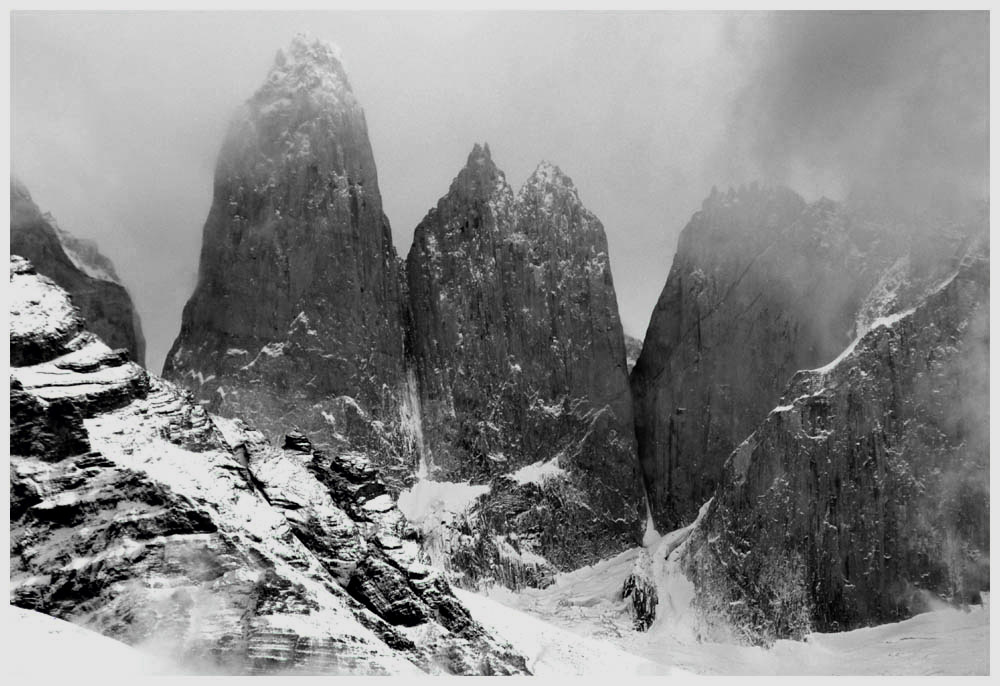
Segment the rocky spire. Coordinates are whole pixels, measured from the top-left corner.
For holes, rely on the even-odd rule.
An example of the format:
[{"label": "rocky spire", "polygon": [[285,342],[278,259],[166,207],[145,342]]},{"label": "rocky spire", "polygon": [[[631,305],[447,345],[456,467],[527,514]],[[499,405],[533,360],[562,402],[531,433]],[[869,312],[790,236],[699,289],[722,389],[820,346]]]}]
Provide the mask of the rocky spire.
[{"label": "rocky spire", "polygon": [[463,216],[468,205],[479,205],[485,203],[483,207],[483,226],[493,229],[504,230],[508,228],[511,218],[510,213],[513,200],[513,193],[503,172],[497,167],[492,159],[489,145],[476,143],[468,156],[466,164],[451,183],[448,194],[440,200],[436,208],[431,210],[430,215],[438,216],[439,221],[423,221],[417,226],[417,231],[424,234],[435,229],[446,229],[451,219]]},{"label": "rocky spire", "polygon": [[396,393],[403,379],[401,309],[396,255],[382,204],[365,120],[334,47],[298,36],[287,50],[280,51],[264,83],[239,111],[229,128],[217,165],[213,203],[205,224],[198,285],[184,311],[181,331],[166,361],[164,375],[187,386],[216,413],[245,415],[277,440],[285,428],[294,424],[321,445],[335,432],[344,432],[331,405],[339,395],[357,398],[365,412],[383,415],[397,411]]},{"label": "rocky spire", "polygon": [[[432,457],[431,479],[493,481],[491,493],[481,501],[480,540],[490,542],[493,535],[520,534],[518,548],[545,558],[555,569],[583,565],[636,543],[641,531],[643,499],[634,444],[623,340],[602,224],[582,204],[571,180],[556,167],[543,162],[516,195],[492,160],[488,147],[476,145],[446,194],[417,227],[407,266],[412,322],[410,345],[421,387],[424,437]],[[549,465],[553,480],[497,480],[535,463]],[[491,568],[484,561],[482,570],[463,570],[474,576]]]}]

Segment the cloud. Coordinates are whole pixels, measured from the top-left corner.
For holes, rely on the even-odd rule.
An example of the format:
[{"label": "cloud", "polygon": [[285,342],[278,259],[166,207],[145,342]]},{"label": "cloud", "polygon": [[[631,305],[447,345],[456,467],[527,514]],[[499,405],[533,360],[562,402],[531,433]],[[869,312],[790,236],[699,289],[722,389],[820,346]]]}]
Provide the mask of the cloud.
[{"label": "cloud", "polygon": [[148,341],[147,362],[157,371],[179,328],[182,307],[195,286],[202,227],[210,205],[215,158],[232,113],[260,84],[277,50],[303,29],[342,46],[354,90],[365,109],[386,212],[399,253],[406,254],[415,224],[446,190],[474,142],[486,140],[513,185],[521,184],[540,159],[551,159],[573,178],[585,203],[604,223],[623,322],[630,334],[642,335],[670,266],[677,235],[712,187],[760,180],[785,183],[809,198],[888,198],[885,204],[946,209],[986,196],[987,14],[729,13],[401,13],[86,12],[12,14],[11,111],[13,165],[41,208],[79,237],[95,239],[133,293]]},{"label": "cloud", "polygon": [[759,30],[737,34],[736,41],[756,56],[756,68],[731,106],[729,134],[723,149],[738,151],[736,176],[758,177],[770,182],[784,183],[807,194],[822,194],[903,214],[928,213],[943,217],[982,204],[988,194],[988,15],[984,12],[949,13],[933,12],[803,12],[769,15]]}]

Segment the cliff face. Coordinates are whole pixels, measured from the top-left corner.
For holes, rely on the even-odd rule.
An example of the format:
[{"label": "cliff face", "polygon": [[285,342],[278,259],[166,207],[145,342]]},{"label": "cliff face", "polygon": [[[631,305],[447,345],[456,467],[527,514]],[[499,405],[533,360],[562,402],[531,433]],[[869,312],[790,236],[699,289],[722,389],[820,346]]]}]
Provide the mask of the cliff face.
[{"label": "cliff face", "polygon": [[581,203],[570,179],[554,166],[542,163],[516,195],[492,160],[488,147],[476,146],[446,195],[418,226],[406,264],[411,316],[409,347],[418,381],[427,477],[433,480],[492,483],[490,494],[479,501],[475,530],[484,538],[518,532],[515,550],[542,556],[557,568],[586,564],[636,543],[645,515],[635,448],[623,336],[610,272],[603,226]]},{"label": "cliff face", "polygon": [[667,282],[656,306],[630,383],[635,400],[638,447],[655,520],[661,531],[691,522],[719,484],[724,460],[776,404],[788,380],[798,370],[816,367],[833,359],[871,320],[911,304],[958,262],[968,241],[967,226],[903,231],[850,212],[826,199],[808,205],[790,190],[752,187],[726,193],[713,192],[682,232]]},{"label": "cliff face", "polygon": [[698,590],[697,603],[706,615],[756,643],[801,634],[809,627],[822,631],[851,628],[898,619],[929,608],[942,599],[969,603],[989,587],[989,409],[988,374],[989,264],[984,252],[973,255],[918,306],[872,322],[871,330],[825,367],[797,374],[761,425],[728,457],[719,488],[703,520],[693,533],[686,567]]},{"label": "cliff face", "polygon": [[144,364],[145,344],[138,315],[128,292],[120,282],[111,263],[92,242],[79,240],[58,227],[52,217],[41,212],[24,185],[12,178],[10,189],[10,241],[11,253],[20,255],[30,260],[39,272],[49,277],[69,293],[94,332],[113,347],[127,350],[130,358],[140,365]]},{"label": "cliff face", "polygon": [[367,412],[382,418],[399,411],[396,397],[404,378],[398,263],[384,214],[364,115],[332,47],[297,37],[287,52],[280,52],[264,84],[235,117],[224,142],[216,170],[213,204],[205,224],[198,285],[184,310],[181,331],[165,363],[164,376],[185,385],[214,412],[248,417],[275,441],[287,427],[296,425],[317,440],[344,427],[336,425],[336,398],[349,395]]},{"label": "cliff face", "polygon": [[477,625],[441,575],[421,562],[419,545],[366,455],[316,451],[304,436],[292,432],[279,450],[240,421],[213,417],[176,386],[146,373],[88,332],[65,292],[16,255],[11,261],[11,603],[64,619],[133,645],[160,653],[194,673],[396,674],[443,673],[476,674],[526,673],[524,660]]}]

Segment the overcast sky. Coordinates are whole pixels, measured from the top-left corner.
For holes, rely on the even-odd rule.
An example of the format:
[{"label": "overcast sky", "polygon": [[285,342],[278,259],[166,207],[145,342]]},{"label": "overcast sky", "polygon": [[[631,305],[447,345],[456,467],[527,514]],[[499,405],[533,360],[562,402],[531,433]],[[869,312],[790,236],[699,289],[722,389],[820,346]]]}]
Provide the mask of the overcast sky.
[{"label": "overcast sky", "polygon": [[540,14],[210,13],[14,14],[11,23],[11,168],[28,187],[37,203],[71,233],[95,240],[114,263],[137,303],[147,340],[147,364],[157,372],[180,326],[181,309],[195,286],[202,227],[209,209],[215,160],[230,116],[261,83],[278,50],[299,31],[339,44],[355,92],[365,109],[386,214],[400,255],[407,254],[415,225],[445,192],[475,142],[487,142],[515,190],[542,158],[558,164],[576,182],[582,201],[604,222],[625,331],[641,337],[668,272],[678,234],[712,187],[757,180],[786,183],[811,200],[823,195],[840,199],[873,188],[906,206],[933,195],[937,207],[986,195],[987,25],[985,14],[775,15],[703,13],[559,13]]}]

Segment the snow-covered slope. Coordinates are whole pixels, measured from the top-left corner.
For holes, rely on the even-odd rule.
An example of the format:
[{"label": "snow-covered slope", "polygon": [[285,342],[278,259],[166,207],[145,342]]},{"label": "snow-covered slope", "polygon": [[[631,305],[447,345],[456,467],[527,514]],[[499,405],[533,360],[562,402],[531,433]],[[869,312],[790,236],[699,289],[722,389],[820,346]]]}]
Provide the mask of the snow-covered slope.
[{"label": "snow-covered slope", "polygon": [[[535,676],[550,677],[617,675],[662,675],[679,673],[672,666],[654,661],[627,651],[620,646],[599,636],[592,637],[575,633],[571,629],[553,624],[537,614],[516,609],[498,599],[459,589],[456,593],[475,618],[492,632],[507,639],[516,650],[527,657],[528,667]],[[505,591],[513,597],[517,594]]]},{"label": "snow-covered slope", "polygon": [[[5,653],[5,670],[9,678],[53,679],[58,678],[77,679],[81,673],[100,674],[107,677],[145,676],[182,673],[180,667],[163,659],[69,622],[37,612],[9,605],[5,619],[8,626],[17,628],[6,632]],[[58,649],[59,659],[42,659],[53,649]]]},{"label": "snow-covered slope", "polygon": [[[537,675],[661,675],[665,674],[738,675],[980,675],[989,674],[989,606],[975,606],[966,611],[948,608],[922,614],[905,621],[840,633],[812,633],[802,641],[778,640],[771,649],[699,640],[698,618],[690,605],[694,590],[679,566],[690,527],[665,535],[649,548],[636,548],[589,567],[557,576],[553,585],[545,589],[525,589],[517,593],[495,588],[488,597],[464,591],[456,591],[475,619],[506,640],[527,657],[529,668]],[[648,632],[634,631],[629,605],[621,597],[622,584],[638,559],[648,552],[654,559],[653,572],[660,599],[656,620]]]}]

